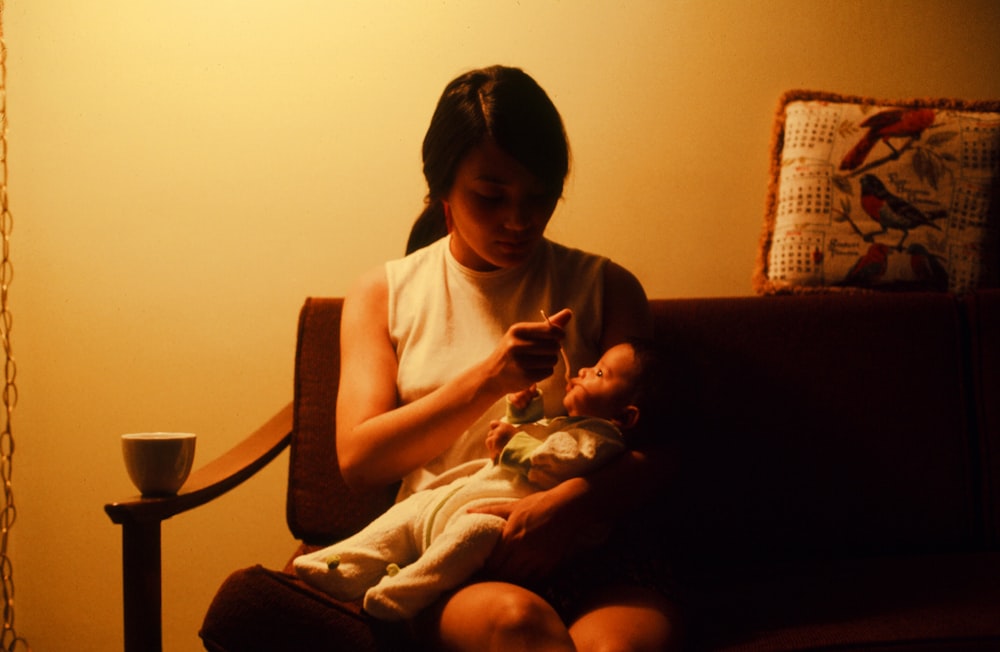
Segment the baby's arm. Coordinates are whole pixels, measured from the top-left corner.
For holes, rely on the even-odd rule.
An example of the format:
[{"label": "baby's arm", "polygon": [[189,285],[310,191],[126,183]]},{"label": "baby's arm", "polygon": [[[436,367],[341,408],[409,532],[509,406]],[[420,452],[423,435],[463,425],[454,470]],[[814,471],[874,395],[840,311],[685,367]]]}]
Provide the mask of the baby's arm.
[{"label": "baby's arm", "polygon": [[514,424],[520,425],[537,421],[544,419],[544,411],[541,391],[534,384],[525,390],[507,395],[507,410],[503,419],[492,421],[486,439],[486,445],[492,460],[497,462],[502,451],[516,432]]},{"label": "baby's arm", "polygon": [[534,422],[544,419],[544,405],[541,391],[537,389],[536,385],[531,385],[528,389],[507,395],[507,408],[503,421],[516,424],[522,424]]},{"label": "baby's arm", "polygon": [[547,489],[569,478],[581,476],[599,467],[626,449],[620,430],[609,421],[595,418],[577,418],[553,423],[554,426],[563,426],[549,433],[543,442],[528,451],[528,480]]},{"label": "baby's arm", "polygon": [[[506,397],[508,405],[519,410],[525,410],[536,396],[540,395],[536,385],[532,384],[530,387],[522,391],[509,394]],[[510,410],[508,410],[508,416],[510,416]]]}]

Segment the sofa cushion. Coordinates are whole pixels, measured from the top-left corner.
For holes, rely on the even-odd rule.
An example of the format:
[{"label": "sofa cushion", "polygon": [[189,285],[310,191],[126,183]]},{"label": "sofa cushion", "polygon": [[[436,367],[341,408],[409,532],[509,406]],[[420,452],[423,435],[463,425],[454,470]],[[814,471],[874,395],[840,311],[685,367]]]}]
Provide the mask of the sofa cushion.
[{"label": "sofa cushion", "polygon": [[975,548],[979,525],[966,387],[962,320],[953,296],[934,293],[897,293],[889,294],[835,294],[671,300],[652,304],[658,336],[683,362],[692,392],[682,419],[678,478],[664,501],[680,563],[740,564],[765,559],[924,552]]},{"label": "sofa cushion", "polygon": [[1000,648],[1000,552],[976,554],[937,555],[848,560],[826,563],[790,564],[757,568],[692,584],[689,606],[695,617],[691,624],[692,649],[738,652],[764,650],[915,650],[928,651],[995,650]]},{"label": "sofa cushion", "polygon": [[1000,102],[972,102],[924,99],[896,101],[809,91],[789,91],[780,100],[772,144],[771,179],[754,283],[757,292],[877,289],[965,290],[997,286],[998,234],[1000,230]]}]

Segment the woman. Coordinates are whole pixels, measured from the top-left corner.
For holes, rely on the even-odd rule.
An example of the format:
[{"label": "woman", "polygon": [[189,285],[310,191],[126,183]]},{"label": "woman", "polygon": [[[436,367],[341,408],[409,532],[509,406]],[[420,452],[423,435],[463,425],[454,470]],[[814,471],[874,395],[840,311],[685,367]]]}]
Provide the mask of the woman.
[{"label": "woman", "polygon": [[[463,462],[485,456],[485,425],[502,413],[504,396],[538,383],[546,400],[546,414],[557,414],[565,389],[565,369],[559,368],[561,346],[575,369],[590,365],[606,350],[632,336],[648,336],[652,328],[645,292],[632,274],[607,259],[557,245],[543,237],[568,173],[569,155],[561,118],[544,91],[522,70],[498,66],[464,74],[445,87],[423,145],[424,172],[429,188],[427,207],[414,228],[413,253],[368,273],[346,297],[342,325],[342,380],[338,403],[338,454],[345,481],[358,488],[380,487],[402,480],[401,497],[464,473]],[[592,650],[596,649],[663,650],[675,635],[670,606],[658,593],[626,583],[584,590],[561,614],[550,600],[527,588],[578,552],[580,532],[601,531],[656,487],[658,451],[630,452],[610,467],[491,511],[507,519],[507,528],[491,559],[491,581],[474,582],[450,594],[421,616],[417,625],[430,643],[445,650]]]}]

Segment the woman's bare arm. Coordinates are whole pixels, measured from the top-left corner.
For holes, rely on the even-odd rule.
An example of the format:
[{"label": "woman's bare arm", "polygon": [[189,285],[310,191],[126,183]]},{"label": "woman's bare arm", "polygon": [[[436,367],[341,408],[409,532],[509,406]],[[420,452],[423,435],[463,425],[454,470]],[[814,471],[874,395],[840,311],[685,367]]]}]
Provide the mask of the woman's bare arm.
[{"label": "woman's bare arm", "polygon": [[380,268],[365,276],[345,300],[341,329],[341,379],[337,410],[337,448],[342,474],[349,485],[359,488],[385,486],[425,464],[442,452],[477,418],[506,393],[519,390],[550,375],[558,358],[559,343],[564,335],[563,327],[570,317],[568,310],[552,316],[550,325],[544,322],[515,324],[504,335],[495,351],[486,359],[473,364],[436,390],[416,401],[400,407],[396,385],[398,363],[388,330],[388,290],[384,270]]}]

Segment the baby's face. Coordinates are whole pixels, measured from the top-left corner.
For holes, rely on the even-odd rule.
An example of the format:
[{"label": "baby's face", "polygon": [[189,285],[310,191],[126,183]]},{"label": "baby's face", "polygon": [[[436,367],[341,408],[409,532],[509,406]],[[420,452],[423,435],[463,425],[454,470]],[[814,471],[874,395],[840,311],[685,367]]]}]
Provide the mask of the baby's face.
[{"label": "baby's face", "polygon": [[608,350],[593,367],[582,368],[577,376],[571,380],[567,388],[563,404],[570,416],[591,416],[604,418],[609,420],[618,418],[631,401],[639,373],[638,364],[632,347],[628,344],[619,344]]}]

